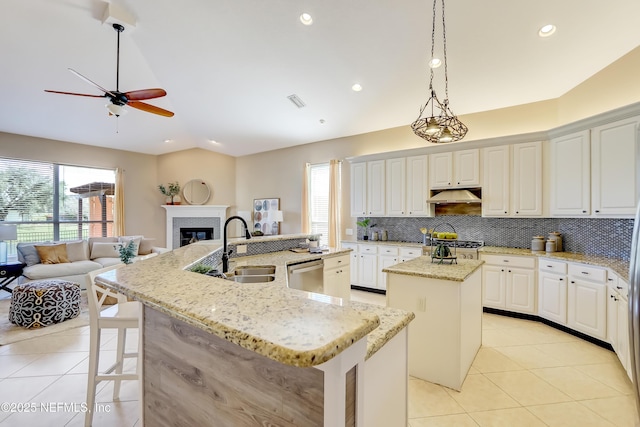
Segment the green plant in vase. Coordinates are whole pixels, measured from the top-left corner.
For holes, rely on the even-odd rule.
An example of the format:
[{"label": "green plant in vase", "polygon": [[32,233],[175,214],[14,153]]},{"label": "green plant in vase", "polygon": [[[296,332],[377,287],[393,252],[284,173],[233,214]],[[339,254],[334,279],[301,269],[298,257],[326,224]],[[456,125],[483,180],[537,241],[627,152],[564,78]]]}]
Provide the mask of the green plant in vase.
[{"label": "green plant in vase", "polygon": [[120,245],[118,249],[120,256],[121,261],[125,264],[131,264],[133,259],[136,255],[135,250],[135,244],[134,240],[130,240],[126,246]]},{"label": "green plant in vase", "polygon": [[376,224],[371,224],[371,219],[369,218],[365,218],[362,220],[357,222],[356,224],[360,227],[364,229],[363,241],[364,240],[368,240],[369,236],[369,228],[374,226],[375,228]]}]

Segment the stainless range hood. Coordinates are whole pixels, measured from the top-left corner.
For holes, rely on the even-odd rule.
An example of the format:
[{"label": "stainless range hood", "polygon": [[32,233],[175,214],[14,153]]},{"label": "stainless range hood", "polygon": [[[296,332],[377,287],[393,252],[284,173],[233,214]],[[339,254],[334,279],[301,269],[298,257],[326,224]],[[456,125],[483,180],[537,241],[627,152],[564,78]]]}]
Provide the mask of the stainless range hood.
[{"label": "stainless range hood", "polygon": [[434,195],[426,201],[429,203],[442,204],[451,204],[474,203],[481,203],[481,199],[470,191],[466,189],[453,189],[451,190],[444,190]]}]

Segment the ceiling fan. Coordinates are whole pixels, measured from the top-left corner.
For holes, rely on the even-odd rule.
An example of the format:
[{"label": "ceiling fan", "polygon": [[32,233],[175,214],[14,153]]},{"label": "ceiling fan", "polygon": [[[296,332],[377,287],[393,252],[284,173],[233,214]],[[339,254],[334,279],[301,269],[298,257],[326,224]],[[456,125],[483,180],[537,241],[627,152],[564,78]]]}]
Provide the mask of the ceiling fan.
[{"label": "ceiling fan", "polygon": [[123,107],[126,105],[144,111],[167,117],[175,116],[173,112],[140,101],[162,97],[167,94],[165,90],[158,88],[147,89],[124,92],[119,92],[119,73],[120,51],[120,33],[125,30],[122,25],[115,23],[112,25],[117,34],[117,59],[116,82],[116,91],[111,91],[107,90],[73,69],[69,68],[69,71],[100,90],[105,93],[102,95],[95,95],[49,90],[45,90],[45,92],[55,93],[69,95],[99,98],[107,98],[111,101],[106,106],[109,111],[109,115],[119,116],[127,112]]}]

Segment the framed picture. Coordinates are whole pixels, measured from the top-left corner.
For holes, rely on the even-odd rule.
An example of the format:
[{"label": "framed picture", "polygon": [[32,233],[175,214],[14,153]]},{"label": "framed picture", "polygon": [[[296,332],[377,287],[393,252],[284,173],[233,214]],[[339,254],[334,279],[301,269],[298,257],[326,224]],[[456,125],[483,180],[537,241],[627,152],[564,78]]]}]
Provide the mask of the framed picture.
[{"label": "framed picture", "polygon": [[253,231],[260,231],[265,235],[275,235],[279,234],[279,223],[275,219],[275,212],[279,210],[279,198],[266,198],[264,199],[254,199],[253,206]]}]

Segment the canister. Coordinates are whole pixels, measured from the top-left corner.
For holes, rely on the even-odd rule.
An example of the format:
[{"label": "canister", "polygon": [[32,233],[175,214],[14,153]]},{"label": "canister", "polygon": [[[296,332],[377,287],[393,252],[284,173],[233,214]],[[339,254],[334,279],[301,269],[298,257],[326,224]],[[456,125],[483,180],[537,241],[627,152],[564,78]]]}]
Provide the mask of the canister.
[{"label": "canister", "polygon": [[563,251],[563,243],[561,233],[557,232],[550,232],[548,238],[548,239],[553,240],[555,241],[556,245],[556,251],[560,252]]},{"label": "canister", "polygon": [[387,230],[382,230],[381,235],[381,240],[383,241],[387,241],[388,239],[388,234]]},{"label": "canister", "polygon": [[379,239],[379,233],[376,231],[373,232],[372,240],[374,241],[378,241]]},{"label": "canister", "polygon": [[531,250],[534,251],[545,251],[545,241],[544,236],[534,236],[531,242]]},{"label": "canister", "polygon": [[545,248],[546,252],[555,252],[556,250],[556,244],[555,240],[547,240],[546,243]]}]

